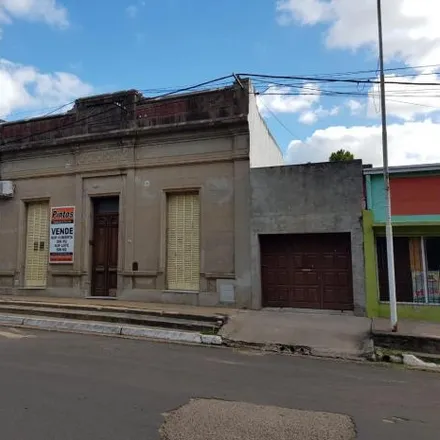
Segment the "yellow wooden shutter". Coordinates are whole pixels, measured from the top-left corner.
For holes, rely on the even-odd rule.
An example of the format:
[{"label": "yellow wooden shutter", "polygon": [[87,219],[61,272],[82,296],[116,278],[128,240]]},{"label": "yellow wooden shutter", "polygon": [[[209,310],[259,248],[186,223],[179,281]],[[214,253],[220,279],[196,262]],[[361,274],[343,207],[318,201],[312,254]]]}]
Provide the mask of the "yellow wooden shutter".
[{"label": "yellow wooden shutter", "polygon": [[180,194],[169,194],[167,201],[167,281],[168,289],[173,290],[179,290],[198,291],[200,282],[200,212],[199,195],[196,193],[184,193]]},{"label": "yellow wooden shutter", "polygon": [[48,255],[49,248],[48,231],[49,226],[48,221],[49,214],[48,203],[44,202],[36,202],[27,204],[27,222],[26,245],[25,278],[25,287],[46,287],[47,277]]}]

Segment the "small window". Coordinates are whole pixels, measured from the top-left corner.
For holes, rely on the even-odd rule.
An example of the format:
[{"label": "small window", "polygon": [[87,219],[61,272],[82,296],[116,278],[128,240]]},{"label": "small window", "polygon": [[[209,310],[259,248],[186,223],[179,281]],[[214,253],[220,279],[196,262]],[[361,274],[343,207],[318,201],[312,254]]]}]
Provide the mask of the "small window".
[{"label": "small window", "polygon": [[104,197],[100,198],[97,198],[93,199],[95,214],[119,213],[119,197]]}]

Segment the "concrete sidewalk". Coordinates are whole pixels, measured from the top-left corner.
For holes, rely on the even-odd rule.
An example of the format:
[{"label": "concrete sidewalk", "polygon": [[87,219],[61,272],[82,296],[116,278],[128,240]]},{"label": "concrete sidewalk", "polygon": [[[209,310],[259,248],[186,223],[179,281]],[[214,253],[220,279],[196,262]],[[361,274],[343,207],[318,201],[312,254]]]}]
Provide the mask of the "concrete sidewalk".
[{"label": "concrete sidewalk", "polygon": [[[430,338],[440,338],[440,323],[426,322],[422,321],[408,320],[399,320],[398,327],[398,331],[395,335],[402,335],[423,337]],[[383,318],[374,318],[373,320],[372,329],[373,333],[378,332],[382,332],[386,333],[393,334],[390,329],[390,320]]]},{"label": "concrete sidewalk", "polygon": [[371,328],[371,319],[342,314],[318,313],[283,310],[263,310],[261,311],[238,311],[229,315],[229,319],[219,332],[225,342],[234,345],[247,344],[262,348],[273,348],[318,356],[335,357],[351,359],[364,358],[373,351],[370,340]]},{"label": "concrete sidewalk", "polygon": [[372,325],[372,336],[375,346],[405,352],[411,352],[419,354],[440,355],[440,323],[436,323],[407,320],[400,320],[398,324],[398,332],[391,332],[389,320],[382,318],[374,318]]},{"label": "concrete sidewalk", "polygon": [[[115,316],[123,312],[132,317],[134,321],[141,319],[143,314],[154,316],[150,319],[176,321],[175,328],[170,330],[169,337],[165,337],[166,329],[149,328],[148,324],[136,326],[139,336],[152,337],[159,334],[161,339],[174,340],[181,338],[202,340],[204,329],[189,328],[186,321],[203,320],[218,322],[218,329],[226,321],[218,334],[216,343],[223,343],[230,346],[249,346],[266,350],[283,351],[321,356],[354,359],[369,358],[373,353],[374,346],[418,354],[424,353],[436,355],[440,355],[440,324],[405,320],[399,322],[399,333],[391,333],[388,319],[374,319],[358,317],[349,314],[313,311],[296,311],[285,309],[266,309],[258,311],[215,307],[203,307],[115,300],[0,296],[0,311],[2,318],[0,324],[12,326],[15,321],[20,325],[40,322],[40,328],[78,331],[80,326],[83,332],[89,328],[94,332],[124,335],[125,327],[129,322],[119,319],[120,323],[115,323]],[[74,317],[74,313],[88,315],[81,324],[68,318]],[[46,315],[42,312],[36,313],[39,307],[52,307],[56,311]],[[11,315],[7,304],[14,301],[15,315]],[[94,316],[107,314],[109,319],[98,319]],[[181,330],[195,330],[192,332],[184,331],[181,336],[176,330],[179,326]],[[52,319],[61,313],[65,313],[64,319],[61,315],[58,320]],[[28,308],[39,305],[31,314]],[[159,328],[171,326],[159,323]],[[58,313],[57,308],[65,310]]]}]

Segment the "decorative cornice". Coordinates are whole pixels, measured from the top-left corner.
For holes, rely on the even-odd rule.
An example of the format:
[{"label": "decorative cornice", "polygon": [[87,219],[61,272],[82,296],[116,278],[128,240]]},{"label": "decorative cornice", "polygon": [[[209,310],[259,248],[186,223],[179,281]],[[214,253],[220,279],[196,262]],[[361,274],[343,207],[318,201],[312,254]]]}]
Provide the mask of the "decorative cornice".
[{"label": "decorative cornice", "polygon": [[88,143],[95,143],[115,139],[135,138],[139,139],[145,136],[157,136],[163,134],[197,131],[208,131],[218,129],[218,128],[234,132],[240,125],[244,125],[248,129],[247,115],[240,115],[238,116],[228,117],[215,120],[204,120],[162,125],[149,127],[139,128],[120,129],[111,131],[65,137],[50,141],[46,140],[42,141],[38,141],[22,144],[13,144],[4,146],[0,146],[0,153],[14,152],[19,153],[30,149],[34,152],[42,148],[54,148],[74,145],[81,146]]},{"label": "decorative cornice", "polygon": [[57,169],[53,168],[48,170],[25,170],[4,172],[4,179],[13,180],[17,180],[37,178],[59,177],[79,174],[84,175],[91,173],[100,173],[103,177],[107,175],[124,174],[130,169],[140,169],[161,167],[216,163],[249,160],[249,156],[246,152],[240,153],[229,151],[217,153],[209,153],[181,156],[167,156],[155,158],[148,158],[136,161],[137,162],[130,161],[113,164],[108,162],[101,162],[97,161],[91,165],[85,164],[67,169]]}]

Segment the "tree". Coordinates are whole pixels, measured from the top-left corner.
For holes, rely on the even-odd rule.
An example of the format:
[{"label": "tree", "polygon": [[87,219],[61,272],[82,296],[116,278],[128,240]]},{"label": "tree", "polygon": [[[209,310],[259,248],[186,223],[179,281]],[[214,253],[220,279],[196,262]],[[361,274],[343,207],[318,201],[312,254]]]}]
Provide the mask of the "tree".
[{"label": "tree", "polygon": [[350,152],[346,150],[342,149],[339,150],[335,152],[334,152],[330,155],[329,160],[330,162],[345,161],[349,161],[354,160],[354,155]]}]

